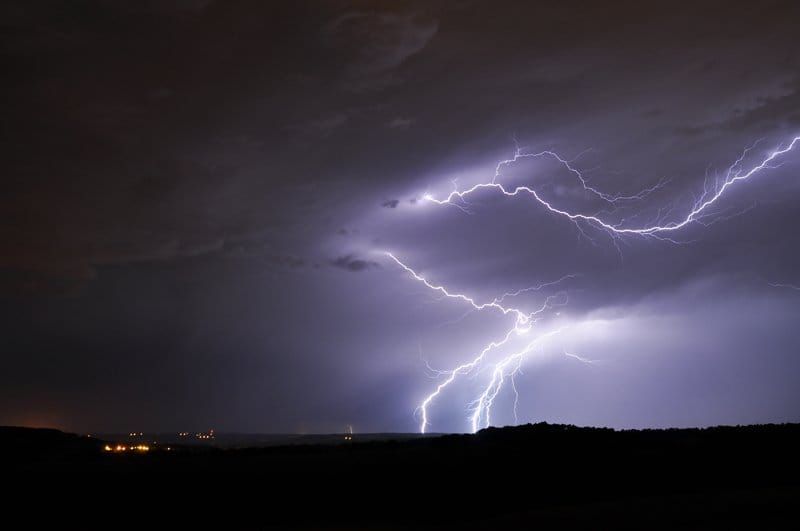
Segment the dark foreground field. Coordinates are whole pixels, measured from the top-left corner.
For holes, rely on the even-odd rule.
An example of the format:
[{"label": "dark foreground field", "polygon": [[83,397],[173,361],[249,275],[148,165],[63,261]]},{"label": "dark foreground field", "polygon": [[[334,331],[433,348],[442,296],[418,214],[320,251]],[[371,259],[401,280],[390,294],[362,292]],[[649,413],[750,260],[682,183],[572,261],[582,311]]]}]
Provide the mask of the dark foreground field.
[{"label": "dark foreground field", "polygon": [[484,431],[476,435],[392,441],[319,445],[242,449],[185,448],[157,449],[138,455],[103,452],[104,442],[54,431],[0,428],[0,464],[3,474],[5,516],[23,514],[32,524],[55,520],[67,527],[114,529],[117,525],[161,528],[167,525],[212,524],[221,528],[382,529],[620,529],[710,528],[797,529],[800,521],[800,425],[772,425],[702,429],[623,431],[541,424]]}]

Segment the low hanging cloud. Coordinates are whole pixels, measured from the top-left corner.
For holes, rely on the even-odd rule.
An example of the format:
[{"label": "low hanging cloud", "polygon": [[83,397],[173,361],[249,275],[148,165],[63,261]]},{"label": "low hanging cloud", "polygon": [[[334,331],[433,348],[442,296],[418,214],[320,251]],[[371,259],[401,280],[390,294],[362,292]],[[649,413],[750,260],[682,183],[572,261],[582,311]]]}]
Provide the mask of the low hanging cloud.
[{"label": "low hanging cloud", "polygon": [[361,259],[352,254],[348,254],[337,257],[329,262],[332,266],[352,272],[360,272],[380,268],[380,266],[377,262]]}]

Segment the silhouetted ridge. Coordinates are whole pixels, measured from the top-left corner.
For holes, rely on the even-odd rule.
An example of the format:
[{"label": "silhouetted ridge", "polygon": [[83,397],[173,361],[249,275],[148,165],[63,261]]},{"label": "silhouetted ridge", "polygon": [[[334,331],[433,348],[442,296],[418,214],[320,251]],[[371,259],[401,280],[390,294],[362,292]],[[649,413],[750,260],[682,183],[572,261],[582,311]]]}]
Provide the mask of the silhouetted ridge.
[{"label": "silhouetted ridge", "polygon": [[[130,497],[119,493],[146,493],[146,503],[137,504],[137,513],[176,514],[176,493],[203,509],[202,514],[180,513],[180,517],[230,526],[229,518],[242,518],[258,529],[271,526],[310,529],[411,529],[446,526],[461,529],[555,528],[658,529],[677,527],[702,529],[726,527],[776,528],[796,521],[795,508],[800,495],[800,425],[792,424],[657,430],[619,430],[540,423],[514,427],[485,429],[476,434],[359,442],[357,434],[352,442],[231,449],[207,447],[176,447],[137,454],[103,451],[95,440],[50,430],[0,429],[4,453],[3,476],[20,491],[80,504],[82,493],[72,487],[76,477],[97,487],[93,501],[112,511],[129,512]],[[463,500],[455,510],[441,500]],[[299,499],[307,510],[297,511]]]},{"label": "silhouetted ridge", "polygon": [[18,460],[28,456],[50,457],[51,458],[68,454],[88,455],[95,456],[99,451],[103,442],[93,438],[60,431],[56,429],[0,426],[0,458],[13,459]]}]

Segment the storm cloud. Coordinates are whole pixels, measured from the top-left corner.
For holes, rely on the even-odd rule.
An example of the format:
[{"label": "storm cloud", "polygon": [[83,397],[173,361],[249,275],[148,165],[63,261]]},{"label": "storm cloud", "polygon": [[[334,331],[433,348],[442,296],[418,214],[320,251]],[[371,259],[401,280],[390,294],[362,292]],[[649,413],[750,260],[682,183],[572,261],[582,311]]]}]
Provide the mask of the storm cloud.
[{"label": "storm cloud", "polygon": [[[422,201],[493,179],[498,161],[511,157],[517,147],[558,152],[598,190],[623,197],[663,183],[643,200],[609,204],[584,191],[574,174],[548,156],[504,166],[497,178],[507,185],[530,185],[557,206],[630,226],[679,217],[749,147],[746,165],[800,132],[800,53],[795,42],[800,6],[776,0],[755,6],[712,1],[692,3],[539,4],[508,2],[336,2],[286,3],[187,1],[138,3],[91,0],[78,9],[61,2],[5,2],[0,10],[4,64],[2,149],[4,189],[0,199],[0,298],[5,346],[0,380],[0,424],[49,424],[76,430],[150,430],[332,431],[351,423],[358,431],[416,431],[415,409],[434,384],[428,366],[442,370],[469,359],[510,324],[507,316],[475,312],[431,292],[385,257],[391,251],[428,279],[481,301],[573,274],[562,285],[517,296],[514,302],[532,311],[548,294],[565,293],[557,320],[570,329],[534,356],[517,379],[520,419],[617,426],[666,426],[799,420],[798,291],[776,285],[800,285],[796,222],[800,209],[800,153],[790,155],[752,181],[737,183],[704,224],[693,224],[672,242],[640,237],[610,238],[606,231],[557,217],[527,197],[508,199],[488,188],[471,195],[465,209]],[[469,379],[432,409],[432,429],[464,431],[464,406],[475,395]],[[499,397],[496,423],[513,423],[510,397]],[[585,365],[563,351],[603,363]]]}]

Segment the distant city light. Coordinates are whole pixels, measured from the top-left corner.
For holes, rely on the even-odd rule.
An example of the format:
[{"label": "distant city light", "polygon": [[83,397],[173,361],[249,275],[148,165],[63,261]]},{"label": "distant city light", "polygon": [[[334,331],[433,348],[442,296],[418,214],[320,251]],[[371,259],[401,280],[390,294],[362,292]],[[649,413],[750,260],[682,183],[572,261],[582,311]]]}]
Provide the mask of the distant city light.
[{"label": "distant city light", "polygon": [[205,440],[210,439],[214,439],[214,430],[212,429],[207,432],[196,433],[195,437],[198,439]]},{"label": "distant city light", "polygon": [[104,451],[109,452],[120,453],[129,451],[134,452],[145,452],[150,451],[150,446],[141,444],[129,446],[118,444],[116,446],[104,445]]}]

